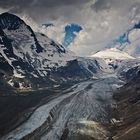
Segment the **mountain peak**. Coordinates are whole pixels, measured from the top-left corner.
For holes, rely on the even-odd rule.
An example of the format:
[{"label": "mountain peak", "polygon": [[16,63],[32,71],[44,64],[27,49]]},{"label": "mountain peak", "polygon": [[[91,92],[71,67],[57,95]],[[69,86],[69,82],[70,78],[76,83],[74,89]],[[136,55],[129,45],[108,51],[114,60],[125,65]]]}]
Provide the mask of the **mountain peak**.
[{"label": "mountain peak", "polygon": [[107,58],[121,60],[130,59],[134,59],[134,57],[133,57],[128,54],[124,52],[119,50],[120,49],[114,48],[109,48],[111,49],[106,49],[102,51],[100,51],[92,55],[91,57],[94,57],[105,58],[103,59]]},{"label": "mountain peak", "polygon": [[25,24],[23,20],[22,20],[17,16],[13,14],[6,12],[1,14],[0,15],[0,26],[2,29],[15,30],[19,28],[22,24]]}]

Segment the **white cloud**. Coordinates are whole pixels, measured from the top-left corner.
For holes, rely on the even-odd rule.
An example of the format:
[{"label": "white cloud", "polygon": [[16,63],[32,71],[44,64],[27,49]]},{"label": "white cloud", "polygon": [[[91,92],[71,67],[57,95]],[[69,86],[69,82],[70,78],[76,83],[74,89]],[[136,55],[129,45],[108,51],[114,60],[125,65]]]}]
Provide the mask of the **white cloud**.
[{"label": "white cloud", "polygon": [[51,26],[47,27],[47,30],[46,28],[42,29],[42,33],[43,31],[46,35],[47,34],[48,37],[51,38],[61,44],[62,44],[65,34],[64,31],[65,25],[63,24],[59,24],[61,25],[57,24],[53,25],[55,26]]},{"label": "white cloud", "polygon": [[124,51],[131,55],[136,57],[140,57],[140,29],[133,29],[133,30],[129,32],[128,37],[128,38],[130,42],[131,43],[126,43],[122,45],[119,46],[119,48],[123,48],[123,52]]},{"label": "white cloud", "polygon": [[61,44],[64,38],[65,33],[64,32],[65,24],[57,21],[55,21],[54,26],[51,26],[47,27],[37,24],[37,22],[35,21],[30,17],[26,15],[24,15],[20,17],[25,21],[25,22],[28,26],[29,24],[35,32],[40,32],[46,35],[50,38],[56,41]]},{"label": "white cloud", "polygon": [[[97,12],[96,12],[89,8],[91,7],[87,7],[81,11],[84,13],[82,17],[83,17],[85,21],[83,24],[84,30],[83,30],[79,33],[78,37],[72,45],[71,43],[70,49],[75,52],[79,55],[88,55],[101,49],[106,47],[110,42],[123,33],[132,26],[133,26],[133,24],[140,20],[140,1],[138,0],[130,1],[132,0],[116,0],[118,1],[112,0],[108,0],[108,2],[110,2],[109,6],[104,6],[104,9],[98,10],[96,9]],[[99,5],[98,8],[100,8]]]},{"label": "white cloud", "polygon": [[140,39],[140,29],[135,29],[131,31],[128,36],[130,42],[133,42]]},{"label": "white cloud", "polygon": [[0,8],[0,14],[6,12],[7,12],[7,10],[2,8]]}]

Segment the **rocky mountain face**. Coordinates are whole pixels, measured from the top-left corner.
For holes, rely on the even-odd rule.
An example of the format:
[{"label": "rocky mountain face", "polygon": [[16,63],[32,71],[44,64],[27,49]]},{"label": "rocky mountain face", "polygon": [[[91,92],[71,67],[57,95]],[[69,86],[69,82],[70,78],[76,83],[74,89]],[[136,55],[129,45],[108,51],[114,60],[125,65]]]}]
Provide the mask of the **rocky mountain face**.
[{"label": "rocky mountain face", "polygon": [[114,95],[114,99],[116,100],[117,104],[117,108],[114,109],[114,116],[116,117],[116,121],[114,122],[112,122],[112,132],[114,136],[113,135],[113,140],[136,140],[140,139],[140,133],[139,135],[140,129],[140,109],[139,111],[140,103],[140,68],[139,70],[137,66],[135,69],[131,69],[132,73],[136,72],[134,77],[126,84],[117,91]]}]

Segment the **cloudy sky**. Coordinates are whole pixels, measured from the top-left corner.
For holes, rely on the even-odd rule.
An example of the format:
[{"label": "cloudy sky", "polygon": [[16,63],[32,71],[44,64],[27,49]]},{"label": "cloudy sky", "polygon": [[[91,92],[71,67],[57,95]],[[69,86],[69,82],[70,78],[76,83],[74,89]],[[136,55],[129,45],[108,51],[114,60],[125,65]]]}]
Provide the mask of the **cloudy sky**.
[{"label": "cloudy sky", "polygon": [[64,37],[64,27],[67,25],[72,23],[80,25],[83,29],[78,33],[76,33],[77,37],[74,42],[68,47],[77,54],[82,56],[85,55],[87,56],[108,46],[112,41],[134,25],[136,23],[140,21],[140,0],[0,0],[0,12],[7,11],[17,14],[26,19],[30,19],[30,21],[34,21],[34,30],[36,26],[36,23],[40,25],[44,23],[52,23],[56,26],[52,26],[47,29],[47,34],[56,40],[61,43]]}]

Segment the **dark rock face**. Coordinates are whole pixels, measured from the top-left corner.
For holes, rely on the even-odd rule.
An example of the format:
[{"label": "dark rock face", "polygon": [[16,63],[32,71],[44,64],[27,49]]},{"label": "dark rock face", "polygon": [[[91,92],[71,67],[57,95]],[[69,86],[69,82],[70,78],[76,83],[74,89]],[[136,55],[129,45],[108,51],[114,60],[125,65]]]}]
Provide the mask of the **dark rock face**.
[{"label": "dark rock face", "polygon": [[60,78],[64,78],[71,79],[72,82],[73,77],[75,77],[75,81],[78,80],[83,79],[90,78],[90,76],[93,76],[91,74],[81,67],[79,65],[78,60],[72,60],[74,61],[69,61],[67,65],[68,66],[58,68],[57,71],[54,71],[54,77],[56,77],[56,76]]},{"label": "dark rock face", "polygon": [[[47,81],[47,76],[43,78],[42,77],[36,69],[36,66],[34,66],[35,62],[35,60],[33,64],[32,61],[32,57],[28,54],[30,53],[23,54],[23,52],[20,53],[24,55],[23,58],[22,58],[14,52],[15,49],[18,50],[20,49],[20,44],[21,40],[23,43],[24,39],[24,38],[28,38],[24,44],[25,46],[30,47],[31,47],[31,50],[36,50],[34,51],[38,54],[43,52],[44,51],[45,51],[43,47],[40,44],[34,32],[31,28],[30,26],[26,25],[26,23],[18,17],[9,13],[4,13],[0,15],[0,48],[3,52],[3,55],[1,51],[0,54],[0,65],[1,65],[0,69],[1,73],[7,76],[8,77],[13,75],[14,73],[14,69],[17,70],[22,70],[24,73],[25,79],[31,83],[33,87],[36,87],[37,85],[41,85],[43,86],[48,84],[49,82],[50,84],[49,79]],[[56,47],[59,53],[65,53],[65,50],[60,48],[53,40],[50,45]],[[31,46],[27,44],[32,38],[33,43]],[[7,59],[14,59],[13,60],[10,65],[9,62],[8,63]],[[37,76],[37,78],[30,74],[33,73]],[[19,31],[19,34],[22,34],[21,39],[20,36],[18,36],[17,37]],[[6,60],[5,58],[6,56],[7,58]],[[5,57],[3,56],[4,54],[5,56]],[[14,34],[16,33],[17,35]],[[19,43],[18,41],[19,39]]]},{"label": "dark rock face", "polygon": [[98,73],[99,75],[101,71],[100,65],[97,60],[92,60],[92,63],[85,62],[88,64],[87,66],[85,69],[84,64],[80,63],[83,61],[84,63],[84,61],[88,61],[88,58],[87,60],[85,59],[86,60],[82,59],[83,60],[79,59],[74,59],[76,60],[69,61],[66,66],[58,68],[55,72],[54,70],[53,73],[54,77],[59,77],[60,79],[62,78],[66,78],[68,80],[69,78],[70,82],[71,80],[72,82],[74,77],[75,81],[78,81],[83,79],[84,80],[85,80],[92,77],[94,73],[97,77]]},{"label": "dark rock face", "polygon": [[137,67],[134,67],[130,69],[126,72],[123,72],[123,71],[119,74],[122,75],[123,79],[125,79],[127,82],[132,80],[138,78],[138,76],[140,72],[139,66],[135,66]]},{"label": "dark rock face", "polygon": [[24,25],[24,21],[22,20],[18,17],[9,13],[4,13],[0,15],[0,26],[2,29],[15,30],[19,28],[23,23]]},{"label": "dark rock face", "polygon": [[[116,140],[139,140],[140,138],[140,108],[139,110],[140,104],[140,76],[138,72],[131,80],[131,81],[117,91],[118,92],[114,94],[114,98],[117,102],[117,106],[118,106],[116,110],[115,109],[116,118],[121,121],[120,122],[115,124],[114,125],[112,130],[115,130],[112,132],[116,134],[114,135],[113,139]],[[136,69],[138,70],[137,67]]]}]

